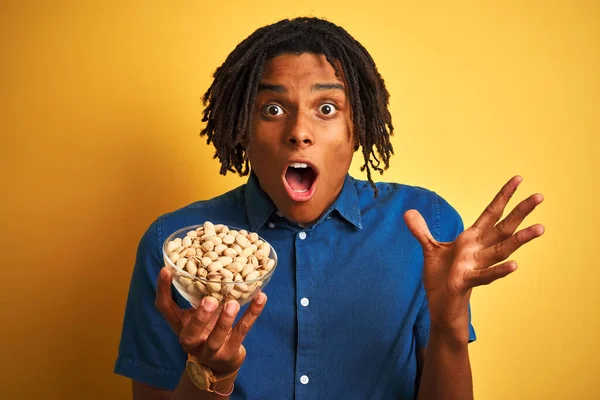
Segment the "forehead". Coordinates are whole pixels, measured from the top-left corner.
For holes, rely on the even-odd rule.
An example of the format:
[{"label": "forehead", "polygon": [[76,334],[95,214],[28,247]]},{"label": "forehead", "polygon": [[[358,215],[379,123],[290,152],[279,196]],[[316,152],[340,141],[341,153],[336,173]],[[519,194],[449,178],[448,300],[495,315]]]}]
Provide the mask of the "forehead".
[{"label": "forehead", "polygon": [[263,69],[262,80],[271,83],[278,83],[286,85],[311,84],[316,82],[325,83],[342,82],[335,74],[335,70],[329,63],[324,55],[311,53],[304,53],[299,55],[293,54],[283,54],[274,57],[265,62]]}]

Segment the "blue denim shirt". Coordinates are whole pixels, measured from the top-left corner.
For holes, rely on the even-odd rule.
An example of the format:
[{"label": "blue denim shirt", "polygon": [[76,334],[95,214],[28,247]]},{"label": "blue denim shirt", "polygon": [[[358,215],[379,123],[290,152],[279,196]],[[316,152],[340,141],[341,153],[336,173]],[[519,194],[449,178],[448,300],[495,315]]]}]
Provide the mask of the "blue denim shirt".
[{"label": "blue denim shirt", "polygon": [[[252,173],[246,184],[211,200],[197,202],[158,218],[147,230],[140,242],[127,301],[118,358],[114,372],[151,385],[172,390],[177,386],[185,366],[186,356],[176,336],[154,305],[158,273],[162,266],[161,245],[167,236],[178,229],[208,220],[256,232],[272,244],[278,253],[279,263],[265,291],[269,299],[263,312],[244,341],[247,357],[236,380],[232,399],[361,399],[414,399],[416,390],[416,350],[427,346],[429,331],[429,314],[422,282],[422,249],[405,224],[402,216],[406,210],[417,209],[424,217],[433,236],[440,241],[452,241],[463,229],[463,223],[457,211],[434,192],[418,187],[389,183],[378,183],[379,197],[375,199],[369,183],[347,176],[341,193],[330,209],[309,229],[284,219],[261,187]],[[183,308],[190,308],[189,304],[173,289],[177,303]],[[475,332],[470,324],[471,340],[475,340]]]}]

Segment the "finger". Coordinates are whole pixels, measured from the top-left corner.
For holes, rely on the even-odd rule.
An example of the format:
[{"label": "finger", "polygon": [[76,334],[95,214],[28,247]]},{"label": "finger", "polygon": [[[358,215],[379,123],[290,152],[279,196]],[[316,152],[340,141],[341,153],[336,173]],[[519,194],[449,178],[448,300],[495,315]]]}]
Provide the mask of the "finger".
[{"label": "finger", "polygon": [[505,239],[512,235],[523,221],[543,200],[543,195],[539,194],[534,194],[517,205],[506,218],[499,222],[490,232],[490,236],[486,237],[481,240],[482,244],[486,247]]},{"label": "finger", "polygon": [[522,177],[518,176],[515,176],[508,181],[483,212],[473,225],[473,228],[480,232],[484,232],[495,225],[501,218],[507,203],[515,192],[517,188],[522,181]]},{"label": "finger", "polygon": [[167,321],[175,333],[179,334],[182,328],[182,324],[181,319],[183,312],[176,304],[173,300],[171,291],[172,277],[171,271],[164,266],[160,271],[157,283],[157,289],[155,301],[155,306]]},{"label": "finger", "polygon": [[536,224],[520,231],[505,240],[483,250],[475,253],[474,257],[478,265],[477,269],[481,268],[485,268],[497,263],[506,259],[519,248],[530,241],[540,236],[544,233],[544,227],[540,224]]},{"label": "finger", "polygon": [[179,340],[186,352],[190,352],[190,350],[197,347],[203,343],[205,339],[201,336],[210,322],[219,304],[217,300],[211,296],[205,296],[200,305],[192,314],[188,322],[183,328],[179,336]]},{"label": "finger", "polygon": [[421,214],[416,210],[409,210],[404,213],[404,220],[413,236],[416,238],[424,249],[431,249],[436,242],[429,230],[427,224]]},{"label": "finger", "polygon": [[206,341],[204,348],[209,353],[217,353],[222,347],[231,331],[235,318],[240,309],[238,301],[230,300],[225,305],[220,315]]},{"label": "finger", "polygon": [[464,278],[466,286],[470,288],[482,285],[486,285],[496,280],[504,277],[515,271],[517,268],[517,263],[514,261],[507,261],[507,262],[487,268],[476,270],[466,270]]},{"label": "finger", "polygon": [[263,310],[267,301],[267,297],[263,292],[259,292],[253,300],[244,314],[235,326],[227,343],[228,350],[237,352],[244,339]]}]

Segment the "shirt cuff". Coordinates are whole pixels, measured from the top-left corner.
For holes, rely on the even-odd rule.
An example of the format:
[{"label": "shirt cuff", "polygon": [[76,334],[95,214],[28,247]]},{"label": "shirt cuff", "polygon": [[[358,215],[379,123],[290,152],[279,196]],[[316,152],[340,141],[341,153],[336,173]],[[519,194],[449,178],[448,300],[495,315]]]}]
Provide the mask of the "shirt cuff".
[{"label": "shirt cuff", "polygon": [[162,389],[173,391],[178,386],[183,371],[177,372],[149,365],[134,359],[121,356],[117,358],[114,368],[114,373],[120,375],[124,376],[148,385]]}]

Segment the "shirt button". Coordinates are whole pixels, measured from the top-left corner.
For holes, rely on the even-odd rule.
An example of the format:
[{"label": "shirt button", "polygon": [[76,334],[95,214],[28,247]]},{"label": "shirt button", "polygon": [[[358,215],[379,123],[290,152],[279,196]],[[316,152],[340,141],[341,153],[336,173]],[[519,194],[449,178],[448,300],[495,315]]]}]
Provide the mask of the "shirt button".
[{"label": "shirt button", "polygon": [[278,217],[283,217],[283,215],[281,211],[277,211],[276,214]]},{"label": "shirt button", "polygon": [[303,240],[305,239],[307,235],[306,232],[303,231],[299,233],[299,237],[302,241]]},{"label": "shirt button", "polygon": [[270,228],[274,228],[275,227],[274,223],[270,222],[268,224],[269,229]]},{"label": "shirt button", "polygon": [[301,375],[300,382],[305,385],[309,382],[309,380],[308,376],[304,375],[302,377]]},{"label": "shirt button", "polygon": [[307,298],[302,298],[300,302],[302,306],[306,307],[307,306],[309,305],[309,299]]}]

